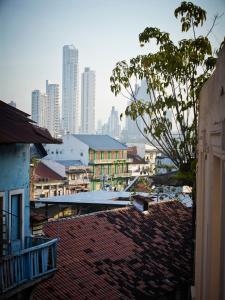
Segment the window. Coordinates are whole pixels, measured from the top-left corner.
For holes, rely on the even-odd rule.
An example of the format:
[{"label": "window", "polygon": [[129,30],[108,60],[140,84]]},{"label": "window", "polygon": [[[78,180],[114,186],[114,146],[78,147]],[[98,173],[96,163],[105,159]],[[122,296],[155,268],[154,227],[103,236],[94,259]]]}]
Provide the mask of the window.
[{"label": "window", "polygon": [[101,165],[101,175],[104,175],[104,166]]},{"label": "window", "polygon": [[76,178],[75,174],[71,174],[71,180],[75,180]]},{"label": "window", "polygon": [[108,159],[111,159],[111,153],[112,152],[108,151]]},{"label": "window", "polygon": [[22,189],[18,190],[10,191],[9,196],[9,202],[10,222],[10,237],[12,241],[21,240],[22,240],[23,243],[24,237],[24,224],[23,226],[24,218],[24,210],[23,212],[24,206],[24,190]]},{"label": "window", "polygon": [[104,159],[104,153],[105,152],[101,151],[101,159]]},{"label": "window", "polygon": [[[3,218],[4,212],[3,213],[4,207],[4,193],[1,193],[0,191],[0,239],[1,241],[6,238],[4,235],[3,231],[3,227],[6,221],[4,217]],[[4,255],[3,254],[3,246],[1,243],[0,248],[0,256]]]},{"label": "window", "polygon": [[108,165],[108,174],[111,175],[111,165]]},{"label": "window", "polygon": [[116,159],[118,159],[118,151],[116,151]]},{"label": "window", "polygon": [[118,165],[115,165],[115,174],[119,173],[118,172]]}]

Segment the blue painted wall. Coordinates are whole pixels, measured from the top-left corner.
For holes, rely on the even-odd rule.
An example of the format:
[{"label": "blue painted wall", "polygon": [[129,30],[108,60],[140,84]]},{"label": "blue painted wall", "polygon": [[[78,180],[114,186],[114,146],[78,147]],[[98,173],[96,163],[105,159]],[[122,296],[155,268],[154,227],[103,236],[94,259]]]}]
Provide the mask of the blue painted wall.
[{"label": "blue painted wall", "polygon": [[11,145],[0,145],[0,192],[4,192],[5,198],[5,205],[4,209],[9,212],[9,192],[13,190],[24,189],[24,237],[29,236],[30,234],[30,212],[29,205],[30,207],[29,196],[29,184],[30,158],[30,144],[13,144]]}]

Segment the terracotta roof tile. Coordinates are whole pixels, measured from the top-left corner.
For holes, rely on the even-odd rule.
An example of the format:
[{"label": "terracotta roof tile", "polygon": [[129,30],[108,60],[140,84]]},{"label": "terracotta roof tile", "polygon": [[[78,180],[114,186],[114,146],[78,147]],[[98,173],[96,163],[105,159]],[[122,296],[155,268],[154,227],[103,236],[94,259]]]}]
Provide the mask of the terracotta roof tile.
[{"label": "terracotta roof tile", "polygon": [[59,231],[58,256],[58,270],[53,277],[37,286],[34,293],[34,299],[108,299],[132,299],[163,295],[172,291],[178,286],[191,279],[190,259],[191,253],[191,211],[177,201],[169,201],[150,205],[149,214],[144,214],[131,208],[118,209],[60,221],[47,224],[45,228],[46,235],[56,237]]}]

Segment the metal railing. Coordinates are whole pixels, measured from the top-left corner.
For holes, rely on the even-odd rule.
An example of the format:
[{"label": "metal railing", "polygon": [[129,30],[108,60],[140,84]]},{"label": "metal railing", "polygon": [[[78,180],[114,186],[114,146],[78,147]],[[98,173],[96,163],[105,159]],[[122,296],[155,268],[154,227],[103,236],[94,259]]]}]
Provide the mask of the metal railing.
[{"label": "metal railing", "polygon": [[123,163],[127,162],[128,159],[126,158],[121,158],[107,159],[103,158],[105,159],[95,159],[90,161],[90,164],[106,164],[121,163],[119,162]]},{"label": "metal railing", "polygon": [[15,254],[11,255],[4,256],[0,258],[0,295],[7,291],[35,279],[52,272],[56,271],[56,249],[57,239],[37,238],[29,237],[31,238],[27,238],[26,243],[27,248],[26,248]]},{"label": "metal railing", "polygon": [[130,177],[132,176],[132,172],[131,171],[127,171],[129,172],[119,173],[115,174],[115,173],[112,175],[107,175],[109,174],[105,175],[97,174],[93,175],[93,179],[95,180],[96,179],[102,180],[103,178],[103,176],[107,176],[107,179],[105,180],[110,180],[116,178]]}]

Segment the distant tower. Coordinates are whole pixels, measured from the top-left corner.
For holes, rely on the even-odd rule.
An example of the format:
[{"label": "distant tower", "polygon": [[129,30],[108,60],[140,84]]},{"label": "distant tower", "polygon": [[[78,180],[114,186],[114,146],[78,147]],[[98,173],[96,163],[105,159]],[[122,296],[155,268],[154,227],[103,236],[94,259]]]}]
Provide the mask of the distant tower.
[{"label": "distant tower", "polygon": [[65,45],[63,48],[63,63],[62,86],[62,121],[63,127],[66,132],[74,133],[78,133],[79,119],[79,114],[78,91],[78,50],[72,45]]},{"label": "distant tower", "polygon": [[[143,139],[142,135],[139,130],[140,129],[142,133],[143,131],[146,126],[141,117],[139,115],[136,120],[132,120],[128,115],[126,118],[125,130],[126,132],[126,139],[129,141],[138,141],[142,139]],[[147,83],[145,79],[142,79],[140,87],[137,83],[135,86],[135,95],[137,99],[141,101],[147,103],[150,99],[150,95],[147,91],[148,85],[147,87]],[[147,123],[151,122],[150,121],[148,115],[144,114],[146,115],[143,116]],[[131,101],[130,102],[129,100],[128,105],[130,105]]]},{"label": "distant tower", "polygon": [[91,70],[89,69],[91,68],[85,68],[84,72],[82,73],[81,88],[81,133],[95,134],[95,72]]},{"label": "distant tower", "polygon": [[46,81],[46,93],[48,97],[47,108],[47,127],[50,132],[54,137],[58,137],[59,136],[60,126],[60,112],[59,93],[59,84],[57,84],[49,83],[47,79]]},{"label": "distant tower", "polygon": [[120,132],[121,130],[119,122],[119,118],[118,111],[116,111],[114,106],[113,105],[111,112],[111,113],[108,120],[108,134],[113,137],[115,138],[119,138],[120,136]]},{"label": "distant tower", "polygon": [[42,91],[39,90],[36,90],[32,91],[32,120],[34,120],[37,124],[38,125],[42,127],[47,127],[47,108],[48,98],[46,94],[40,92]]}]

